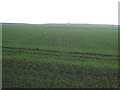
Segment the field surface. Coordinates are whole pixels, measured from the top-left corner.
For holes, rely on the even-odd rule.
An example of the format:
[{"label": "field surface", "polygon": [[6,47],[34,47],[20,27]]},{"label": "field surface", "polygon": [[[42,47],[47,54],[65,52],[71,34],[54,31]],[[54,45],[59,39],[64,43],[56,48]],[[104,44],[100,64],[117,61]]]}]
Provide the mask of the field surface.
[{"label": "field surface", "polygon": [[3,54],[2,65],[3,69],[2,71],[3,83],[3,88],[8,88],[13,87],[20,88],[18,87],[29,88],[65,88],[117,88],[118,86],[118,30],[116,26],[107,26],[73,25],[43,25],[21,24],[3,24],[2,38],[3,38],[2,48]]}]

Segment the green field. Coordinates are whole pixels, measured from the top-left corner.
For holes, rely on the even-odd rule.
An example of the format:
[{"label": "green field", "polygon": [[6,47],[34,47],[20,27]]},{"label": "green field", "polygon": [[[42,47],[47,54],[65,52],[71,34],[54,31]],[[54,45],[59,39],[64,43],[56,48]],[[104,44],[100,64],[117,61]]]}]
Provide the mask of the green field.
[{"label": "green field", "polygon": [[26,24],[3,24],[2,38],[2,48],[3,54],[2,65],[3,69],[2,72],[3,88],[8,88],[13,87],[20,88],[18,87],[29,88],[84,88],[117,88],[118,86],[118,30],[116,26],[107,26],[73,25],[48,25]]}]

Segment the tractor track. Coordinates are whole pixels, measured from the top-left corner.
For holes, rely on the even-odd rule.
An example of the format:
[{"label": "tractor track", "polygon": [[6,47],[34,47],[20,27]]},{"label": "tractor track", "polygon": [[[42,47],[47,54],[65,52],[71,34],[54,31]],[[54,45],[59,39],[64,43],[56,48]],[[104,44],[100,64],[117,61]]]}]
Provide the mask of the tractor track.
[{"label": "tractor track", "polygon": [[[5,47],[3,46],[2,48],[12,49],[21,50],[27,50],[38,51],[42,51],[56,53],[65,53],[75,55],[85,55],[98,56],[111,57],[120,57],[116,55],[102,54],[91,53],[87,53],[75,52],[67,52],[54,50],[50,50],[38,49],[25,48],[21,48],[11,47]],[[80,57],[80,56],[70,56],[73,57]],[[58,54],[50,54],[52,55],[56,55]],[[91,58],[95,58],[93,57],[88,57]],[[81,58],[83,58],[83,56],[81,56]],[[97,58],[95,59],[99,59],[101,58]],[[34,54],[36,54],[35,52]],[[88,58],[87,56],[86,58]],[[41,53],[40,52],[40,54],[41,54]],[[60,55],[58,55],[58,56],[59,56]]]},{"label": "tractor track", "polygon": [[[104,58],[91,57],[90,57],[86,56],[88,57],[84,56],[80,56],[70,55],[72,56],[68,55],[62,55],[54,54],[42,53],[32,52],[34,53],[28,52],[24,52],[27,54],[35,54],[39,55],[52,56],[64,56],[76,58],[82,58],[95,59],[97,60],[104,59]],[[111,60],[118,61],[118,59],[109,59]],[[13,51],[6,51],[9,52],[15,52]]]}]

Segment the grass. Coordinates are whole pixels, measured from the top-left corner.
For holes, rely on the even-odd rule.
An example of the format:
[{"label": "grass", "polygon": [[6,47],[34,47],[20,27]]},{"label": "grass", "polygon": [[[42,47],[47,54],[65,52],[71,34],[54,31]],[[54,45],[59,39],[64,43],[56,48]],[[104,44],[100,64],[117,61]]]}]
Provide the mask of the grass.
[{"label": "grass", "polygon": [[82,61],[84,62],[78,61],[70,61],[49,59],[33,58],[28,57],[24,56],[25,57],[15,56],[5,56],[7,57],[3,59],[3,67],[6,67],[4,68],[3,69],[3,75],[6,75],[4,76],[3,77],[3,87],[7,86],[8,88],[10,87],[14,87],[18,88],[20,87],[27,88],[31,87],[42,88],[52,88],[52,87],[56,88],[61,87],[70,88],[75,87],[79,88],[79,87],[83,88],[88,87],[86,88],[98,87],[102,87],[107,88],[105,87],[110,87],[114,88],[117,87],[118,81],[117,76],[118,74],[117,69],[118,69],[115,63],[113,63],[105,64],[101,62],[101,63],[96,61],[92,62]]},{"label": "grass", "polygon": [[2,74],[3,80],[3,88],[39,88],[95,88],[118,88],[118,32],[117,27],[113,26],[75,26],[67,25],[69,26],[63,25],[37,25],[17,24],[3,24],[3,57],[2,64],[3,70]]}]

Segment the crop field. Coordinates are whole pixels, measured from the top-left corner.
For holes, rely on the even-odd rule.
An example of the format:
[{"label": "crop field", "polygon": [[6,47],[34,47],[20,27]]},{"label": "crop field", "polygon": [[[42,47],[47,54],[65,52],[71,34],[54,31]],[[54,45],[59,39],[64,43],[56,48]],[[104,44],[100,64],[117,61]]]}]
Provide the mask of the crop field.
[{"label": "crop field", "polygon": [[119,58],[118,53],[118,30],[117,26],[105,26],[83,25],[45,25],[47,24],[42,25],[32,24],[3,24],[2,37],[2,84],[3,88],[118,88],[118,62]]}]

